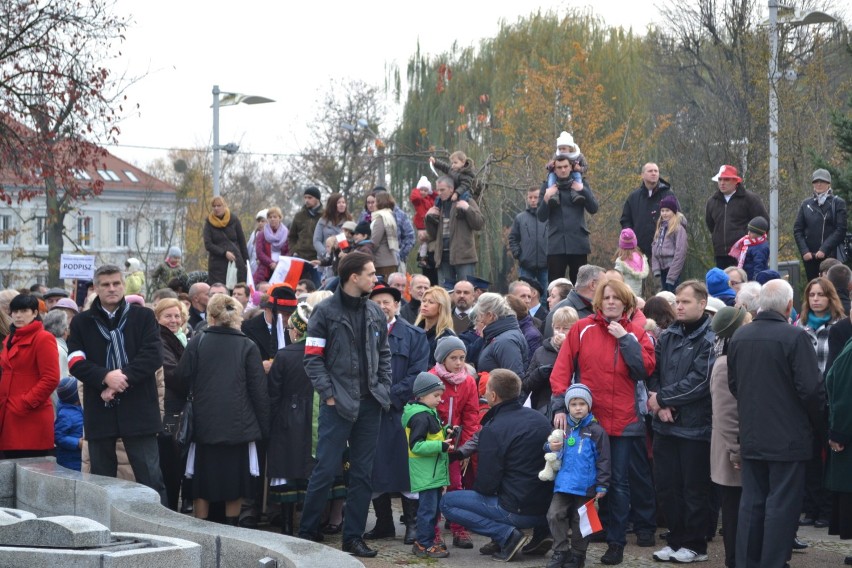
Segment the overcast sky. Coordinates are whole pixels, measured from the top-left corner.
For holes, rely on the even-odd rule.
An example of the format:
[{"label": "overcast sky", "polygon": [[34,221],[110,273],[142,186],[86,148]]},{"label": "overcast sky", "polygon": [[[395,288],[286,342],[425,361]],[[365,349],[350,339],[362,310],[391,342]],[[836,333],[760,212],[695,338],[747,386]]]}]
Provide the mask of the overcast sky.
[{"label": "overcast sky", "polygon": [[[157,0],[118,0],[117,9],[132,16],[133,22],[121,47],[123,57],[111,65],[115,72],[144,77],[127,91],[131,104],[140,104],[140,112],[121,123],[120,147],[109,147],[110,152],[141,167],[166,154],[166,149],[206,147],[212,143],[212,86],[217,83],[222,90],[265,96],[276,100],[273,104],[227,107],[220,111],[220,145],[236,141],[243,151],[259,154],[287,154],[296,152],[306,141],[307,128],[326,89],[333,88],[336,80],[354,78],[382,86],[388,64],[398,64],[403,71],[419,40],[422,53],[438,54],[449,49],[454,41],[464,47],[496,34],[501,20],[511,23],[535,10],[564,12],[567,6],[583,6],[585,1],[545,0],[534,2],[498,0],[435,0],[417,3],[381,0],[372,2],[306,1],[285,4],[259,0],[193,2]],[[666,0],[602,0],[593,8],[608,24],[629,27],[640,33],[659,18],[659,7]],[[839,0],[838,4],[851,13],[852,0]]]}]

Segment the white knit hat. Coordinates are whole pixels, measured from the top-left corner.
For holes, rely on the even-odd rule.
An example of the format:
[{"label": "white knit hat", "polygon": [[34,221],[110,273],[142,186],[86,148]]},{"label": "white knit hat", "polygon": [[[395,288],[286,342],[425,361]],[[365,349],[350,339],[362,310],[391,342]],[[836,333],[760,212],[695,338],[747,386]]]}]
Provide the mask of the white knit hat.
[{"label": "white knit hat", "polygon": [[432,184],[425,175],[420,178],[417,184],[416,188],[423,190],[427,194],[432,194]]},{"label": "white knit hat", "polygon": [[561,146],[576,146],[572,135],[565,131],[562,131],[558,138],[556,143],[557,149]]}]

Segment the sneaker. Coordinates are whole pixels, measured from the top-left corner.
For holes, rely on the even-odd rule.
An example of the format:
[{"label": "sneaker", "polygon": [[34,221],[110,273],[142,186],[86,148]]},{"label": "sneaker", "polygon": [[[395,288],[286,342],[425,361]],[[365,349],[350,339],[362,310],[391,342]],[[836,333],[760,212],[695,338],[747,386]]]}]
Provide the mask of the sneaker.
[{"label": "sneaker", "polygon": [[417,542],[415,542],[412,547],[412,553],[419,558],[445,558],[449,556],[449,552],[434,545],[434,544],[428,549],[424,547]]},{"label": "sneaker", "polygon": [[622,545],[615,543],[610,543],[607,550],[601,558],[600,562],[605,565],[617,565],[623,563],[623,552],[624,548]]},{"label": "sneaker", "polygon": [[799,520],[799,526],[813,526],[816,520],[812,517],[804,516]]},{"label": "sneaker", "polygon": [[548,533],[539,538],[536,538],[535,533],[530,541],[522,548],[522,552],[524,555],[535,556],[540,556],[545,554],[552,548],[554,540]]},{"label": "sneaker", "polygon": [[678,563],[687,563],[707,561],[708,559],[708,555],[698,553],[688,548],[682,547],[670,556],[670,561]]},{"label": "sneaker", "polygon": [[491,540],[491,541],[482,546],[479,550],[480,554],[485,555],[492,555],[496,552],[500,552],[501,548],[498,542]]},{"label": "sneaker", "polygon": [[637,534],[636,542],[638,547],[651,547],[655,546],[656,542],[654,533],[641,532]]},{"label": "sneaker", "polygon": [[512,560],[512,559],[528,541],[529,537],[517,529],[513,529],[512,533],[507,541],[500,551],[492,554],[492,558],[499,561],[508,562]]},{"label": "sneaker", "polygon": [[828,527],[830,523],[828,519],[823,518],[819,518],[814,521],[813,526],[816,528],[824,528]]},{"label": "sneaker", "polygon": [[675,552],[670,546],[665,546],[665,547],[653,553],[654,560],[662,562],[666,562],[670,561]]},{"label": "sneaker", "polygon": [[466,549],[472,549],[474,545],[469,534],[466,529],[462,529],[458,530],[457,533],[453,535],[453,546],[457,548]]}]

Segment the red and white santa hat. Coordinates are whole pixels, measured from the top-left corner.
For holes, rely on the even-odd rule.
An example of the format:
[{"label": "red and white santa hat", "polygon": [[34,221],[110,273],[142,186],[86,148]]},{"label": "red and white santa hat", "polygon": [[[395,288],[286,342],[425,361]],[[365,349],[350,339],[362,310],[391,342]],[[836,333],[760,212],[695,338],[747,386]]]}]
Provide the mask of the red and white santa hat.
[{"label": "red and white santa hat", "polygon": [[737,183],[742,183],[743,179],[739,177],[738,172],[736,168],[730,165],[722,165],[717,174],[712,178],[712,181],[717,182],[721,179],[732,179],[737,181]]}]

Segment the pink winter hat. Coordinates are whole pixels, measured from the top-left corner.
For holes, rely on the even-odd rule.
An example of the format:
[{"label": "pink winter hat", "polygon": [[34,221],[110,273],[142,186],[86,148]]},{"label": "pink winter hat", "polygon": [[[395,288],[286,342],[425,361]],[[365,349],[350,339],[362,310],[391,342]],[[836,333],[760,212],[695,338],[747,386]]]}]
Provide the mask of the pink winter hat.
[{"label": "pink winter hat", "polygon": [[632,249],[638,246],[637,238],[633,230],[629,228],[626,228],[621,231],[619,239],[619,248],[624,249]]}]

